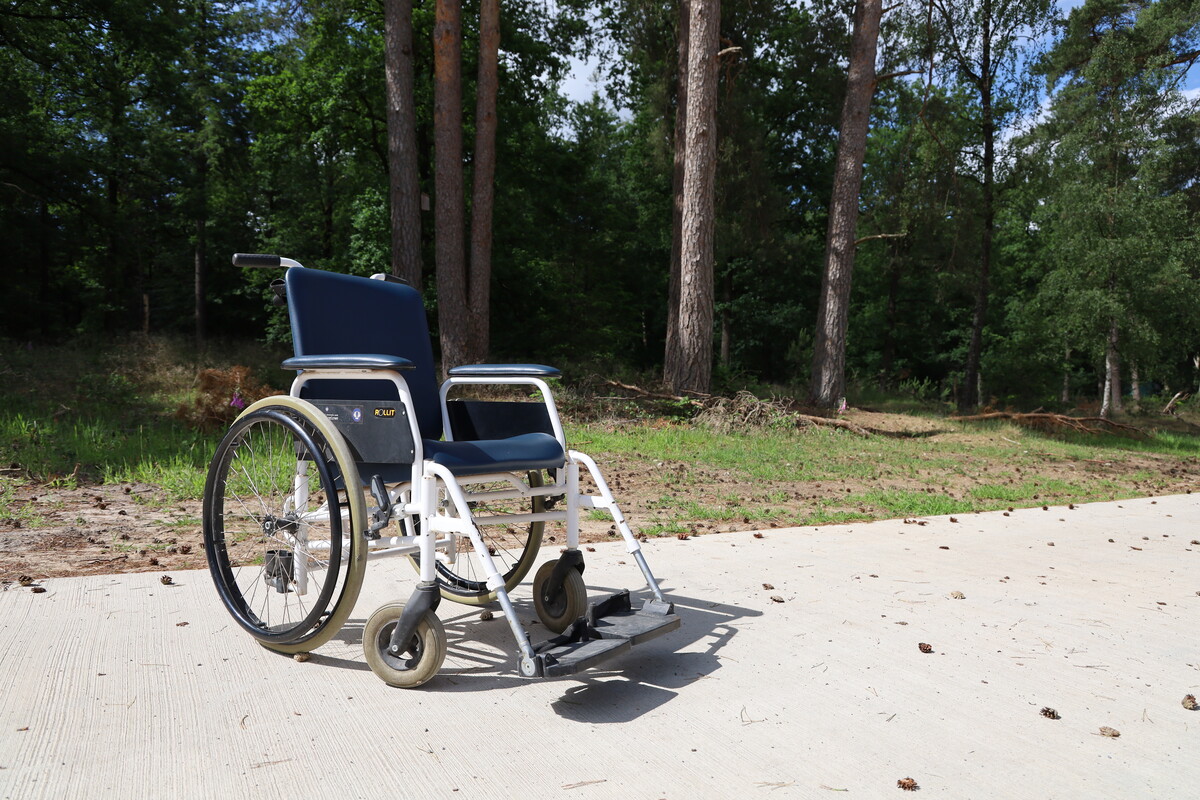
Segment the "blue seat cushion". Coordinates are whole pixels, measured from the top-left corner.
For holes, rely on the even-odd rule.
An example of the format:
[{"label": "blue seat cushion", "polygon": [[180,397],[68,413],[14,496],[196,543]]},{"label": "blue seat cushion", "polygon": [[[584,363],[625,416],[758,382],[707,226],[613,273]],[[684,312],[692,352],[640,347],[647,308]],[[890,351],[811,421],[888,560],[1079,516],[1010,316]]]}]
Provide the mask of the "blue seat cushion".
[{"label": "blue seat cushion", "polygon": [[424,441],[425,458],[448,468],[456,476],[495,472],[508,472],[520,470],[537,470],[561,468],[565,463],[565,454],[563,448],[555,438],[543,433],[529,433],[503,439],[466,441]]},{"label": "blue seat cushion", "polygon": [[[529,433],[503,439],[464,441],[423,440],[424,457],[446,467],[456,476],[468,476],[488,473],[556,469],[564,466],[566,459],[563,448],[554,437],[543,433]],[[374,475],[378,475],[387,483],[405,482],[411,480],[411,467],[408,463],[388,464],[363,463],[358,465],[361,479],[366,486]]]}]

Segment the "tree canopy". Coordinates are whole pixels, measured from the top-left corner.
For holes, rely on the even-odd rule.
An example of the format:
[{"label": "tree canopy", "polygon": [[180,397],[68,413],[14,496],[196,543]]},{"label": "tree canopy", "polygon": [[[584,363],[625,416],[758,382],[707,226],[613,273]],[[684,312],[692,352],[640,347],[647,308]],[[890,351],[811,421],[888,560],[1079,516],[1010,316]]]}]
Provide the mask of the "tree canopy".
[{"label": "tree canopy", "polygon": [[[1065,13],[1041,2],[906,0],[884,16],[860,189],[845,358],[847,392],[904,391],[952,402],[1034,405],[1088,402],[1118,404],[1134,379],[1155,389],[1196,387],[1200,357],[1200,271],[1194,232],[1200,208],[1200,121],[1192,67],[1200,56],[1200,3],[1195,0],[1087,0]],[[228,3],[215,0],[15,0],[0,6],[0,233],[6,246],[0,336],[22,342],[146,331],[210,338],[287,336],[277,309],[268,304],[270,274],[228,267],[232,252],[279,252],[314,267],[368,274],[392,269],[385,0]],[[671,265],[674,149],[679,110],[680,7],[646,0],[501,0],[493,150],[479,155],[493,177],[489,355],[497,360],[534,358],[586,371],[662,374]],[[844,105],[854,2],[727,0],[719,5],[712,287],[714,386],[805,391],[812,362],[840,116]],[[437,324],[435,148],[434,0],[412,0],[412,106],[415,118],[423,292]],[[461,3],[462,202],[471,215],[476,139],[480,4]],[[564,96],[564,77],[589,57],[609,76],[603,93],[585,99]]]}]

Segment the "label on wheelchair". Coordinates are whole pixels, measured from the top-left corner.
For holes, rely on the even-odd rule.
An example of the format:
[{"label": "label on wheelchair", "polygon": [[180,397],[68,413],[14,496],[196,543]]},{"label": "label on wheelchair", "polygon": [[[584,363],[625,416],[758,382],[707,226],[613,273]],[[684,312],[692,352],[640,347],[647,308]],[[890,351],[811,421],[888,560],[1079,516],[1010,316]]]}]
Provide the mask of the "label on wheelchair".
[{"label": "label on wheelchair", "polygon": [[314,399],[310,401],[322,411],[342,434],[350,446],[356,461],[366,463],[411,463],[416,454],[407,415],[400,401],[358,401]]}]

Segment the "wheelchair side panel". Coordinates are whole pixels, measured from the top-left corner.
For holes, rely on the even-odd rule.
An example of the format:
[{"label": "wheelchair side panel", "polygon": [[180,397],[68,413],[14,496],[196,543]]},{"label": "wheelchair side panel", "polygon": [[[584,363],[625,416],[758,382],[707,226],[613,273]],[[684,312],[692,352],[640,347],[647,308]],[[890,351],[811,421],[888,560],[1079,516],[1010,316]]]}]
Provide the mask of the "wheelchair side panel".
[{"label": "wheelchair side panel", "polygon": [[411,464],[415,457],[415,446],[406,410],[400,401],[371,400],[362,401],[311,399],[310,402],[323,412],[344,436],[357,462],[366,462],[392,464],[396,463]]}]

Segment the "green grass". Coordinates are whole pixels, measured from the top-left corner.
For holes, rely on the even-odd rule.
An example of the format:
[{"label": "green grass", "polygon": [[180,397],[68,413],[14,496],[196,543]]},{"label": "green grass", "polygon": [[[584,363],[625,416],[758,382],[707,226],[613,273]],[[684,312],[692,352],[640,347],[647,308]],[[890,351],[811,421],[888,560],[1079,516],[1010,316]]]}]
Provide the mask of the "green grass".
[{"label": "green grass", "polygon": [[[1200,475],[1200,437],[1170,430],[1142,438],[1043,434],[1000,421],[970,426],[940,417],[937,427],[948,435],[915,437],[860,436],[828,428],[797,430],[777,427],[740,433],[722,433],[685,422],[651,419],[639,422],[568,424],[568,440],[610,468],[614,462],[636,467],[657,482],[647,534],[684,533],[696,524],[742,521],[813,525],[900,516],[925,516],[1001,508],[1129,497],[1183,484],[1171,475]],[[139,483],[160,487],[160,503],[201,497],[207,465],[223,431],[199,431],[174,418],[178,406],[191,400],[199,369],[249,363],[264,380],[286,381],[273,355],[257,345],[221,348],[199,355],[178,341],[137,339],[109,347],[55,347],[30,352],[0,341],[0,465],[10,472],[0,478],[0,515],[33,521],[32,510],[14,502],[13,481]],[[818,502],[800,510],[793,497],[818,484],[826,485]],[[724,474],[755,491],[721,492],[718,480]],[[608,520],[604,511],[592,510],[588,520]],[[851,490],[829,498],[829,488],[844,486]]]},{"label": "green grass", "polygon": [[1015,485],[984,484],[973,488],[968,492],[974,497],[983,501],[994,500],[1008,502],[1019,502],[1029,497],[1034,493],[1029,483]]},{"label": "green grass", "polygon": [[204,471],[217,441],[216,436],[188,429],[168,417],[150,420],[135,428],[126,427],[131,421],[121,413],[103,414],[67,420],[30,417],[27,413],[0,413],[0,440],[5,443],[0,450],[5,460],[19,464],[22,469],[40,480],[74,483],[80,476],[110,483],[126,482],[151,484],[167,490],[168,500],[196,497],[203,493]]},{"label": "green grass", "polygon": [[1079,499],[1087,499],[1090,491],[1081,484],[1052,479],[1040,481],[1031,481],[1027,480],[1011,484],[982,484],[969,490],[969,494],[977,500],[984,501],[987,508],[996,504],[987,504],[986,501],[1000,501],[1004,503],[1021,503],[1031,499],[1044,500],[1048,502],[1057,502],[1060,498]]},{"label": "green grass", "polygon": [[[570,426],[568,434],[582,449],[638,459],[681,461],[711,469],[736,469],[754,478],[776,481],[796,481],[849,478],[872,479],[881,477],[880,461],[897,463],[906,446],[899,439],[865,439],[840,431],[820,429],[800,434],[793,431],[764,430],[747,434],[724,434],[685,424],[658,426],[624,426],[612,429],[594,425]],[[676,473],[665,473],[662,479],[667,482]]]},{"label": "green grass", "polygon": [[149,483],[165,490],[165,503],[201,496],[206,468],[222,431],[197,431],[173,416],[180,404],[191,400],[196,375],[201,368],[246,363],[257,366],[267,353],[260,347],[220,346],[207,355],[190,352],[185,344],[175,340],[138,338],[103,347],[78,345],[26,350],[0,340],[0,466],[16,466],[32,480],[70,485],[78,481]]},{"label": "green grass", "polygon": [[874,490],[847,496],[847,503],[878,508],[888,516],[900,517],[933,516],[968,512],[975,509],[970,502],[953,499],[944,495],[903,490]]},{"label": "green grass", "polygon": [[42,518],[37,512],[33,504],[27,502],[19,504],[16,499],[15,490],[18,485],[18,481],[8,476],[0,476],[0,520],[7,522],[15,522],[32,527],[38,527],[42,522]]},{"label": "green grass", "polygon": [[669,521],[665,522],[655,522],[642,526],[637,531],[648,536],[655,537],[667,535],[673,535],[688,532],[689,526],[679,521]]}]

